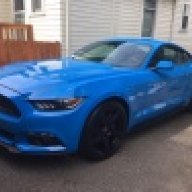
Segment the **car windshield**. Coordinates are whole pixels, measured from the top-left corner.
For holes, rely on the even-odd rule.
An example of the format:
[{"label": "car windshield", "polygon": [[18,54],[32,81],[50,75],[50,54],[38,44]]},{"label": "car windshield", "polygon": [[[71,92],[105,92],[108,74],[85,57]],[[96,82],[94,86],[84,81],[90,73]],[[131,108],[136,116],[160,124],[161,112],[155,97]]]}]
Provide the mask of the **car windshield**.
[{"label": "car windshield", "polygon": [[151,49],[151,47],[147,45],[133,43],[131,42],[121,42],[117,41],[111,42],[105,41],[103,42],[98,42],[88,45],[76,52],[73,56],[74,59],[85,60],[92,61],[109,64],[113,66],[126,67],[136,68],[142,65],[146,57],[149,53]]}]

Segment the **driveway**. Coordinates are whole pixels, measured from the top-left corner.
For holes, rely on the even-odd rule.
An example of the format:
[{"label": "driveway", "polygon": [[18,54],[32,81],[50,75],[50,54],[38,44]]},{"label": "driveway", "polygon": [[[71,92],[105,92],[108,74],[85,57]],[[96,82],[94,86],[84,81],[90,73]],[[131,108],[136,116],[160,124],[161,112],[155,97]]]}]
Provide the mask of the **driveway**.
[{"label": "driveway", "polygon": [[192,114],[182,112],[172,117],[129,135],[127,139],[124,147],[117,155],[106,161],[98,163],[91,163],[74,156],[66,157],[61,156],[57,157],[14,157],[1,150],[0,155],[0,192],[191,192],[192,188]]}]

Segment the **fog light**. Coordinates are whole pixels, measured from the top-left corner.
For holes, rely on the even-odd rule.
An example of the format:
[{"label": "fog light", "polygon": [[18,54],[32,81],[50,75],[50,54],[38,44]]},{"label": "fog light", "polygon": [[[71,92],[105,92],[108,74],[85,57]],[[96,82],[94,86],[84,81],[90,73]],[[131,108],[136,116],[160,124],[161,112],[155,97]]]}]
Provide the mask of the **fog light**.
[{"label": "fog light", "polygon": [[53,146],[58,146],[62,145],[58,138],[53,135],[46,133],[32,133],[27,136],[28,141],[31,145],[40,146],[46,147]]}]

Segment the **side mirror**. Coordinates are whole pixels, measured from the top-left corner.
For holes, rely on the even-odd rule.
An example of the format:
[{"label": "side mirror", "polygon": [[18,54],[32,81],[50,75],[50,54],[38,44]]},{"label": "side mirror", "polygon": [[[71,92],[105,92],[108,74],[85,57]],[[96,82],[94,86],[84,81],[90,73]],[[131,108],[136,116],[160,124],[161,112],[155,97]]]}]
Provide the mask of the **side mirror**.
[{"label": "side mirror", "polygon": [[172,69],[173,67],[173,63],[170,61],[161,61],[157,64],[156,68],[157,70],[161,70],[166,69],[164,70],[168,69]]}]

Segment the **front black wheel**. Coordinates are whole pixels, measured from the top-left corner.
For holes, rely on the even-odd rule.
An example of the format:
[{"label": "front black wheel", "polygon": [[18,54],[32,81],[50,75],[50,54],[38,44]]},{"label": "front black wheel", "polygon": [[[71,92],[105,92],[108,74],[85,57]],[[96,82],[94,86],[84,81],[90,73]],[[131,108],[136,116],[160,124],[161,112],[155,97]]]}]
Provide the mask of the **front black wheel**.
[{"label": "front black wheel", "polygon": [[186,107],[186,111],[190,113],[192,113],[192,98],[189,103]]},{"label": "front black wheel", "polygon": [[90,116],[86,124],[82,137],[80,147],[80,151],[82,155],[90,160],[98,161],[103,160],[110,157],[116,153],[119,149],[120,148],[122,143],[122,139],[125,134],[126,129],[127,125],[127,113],[124,106],[120,103],[116,101],[108,101],[98,106]]}]

